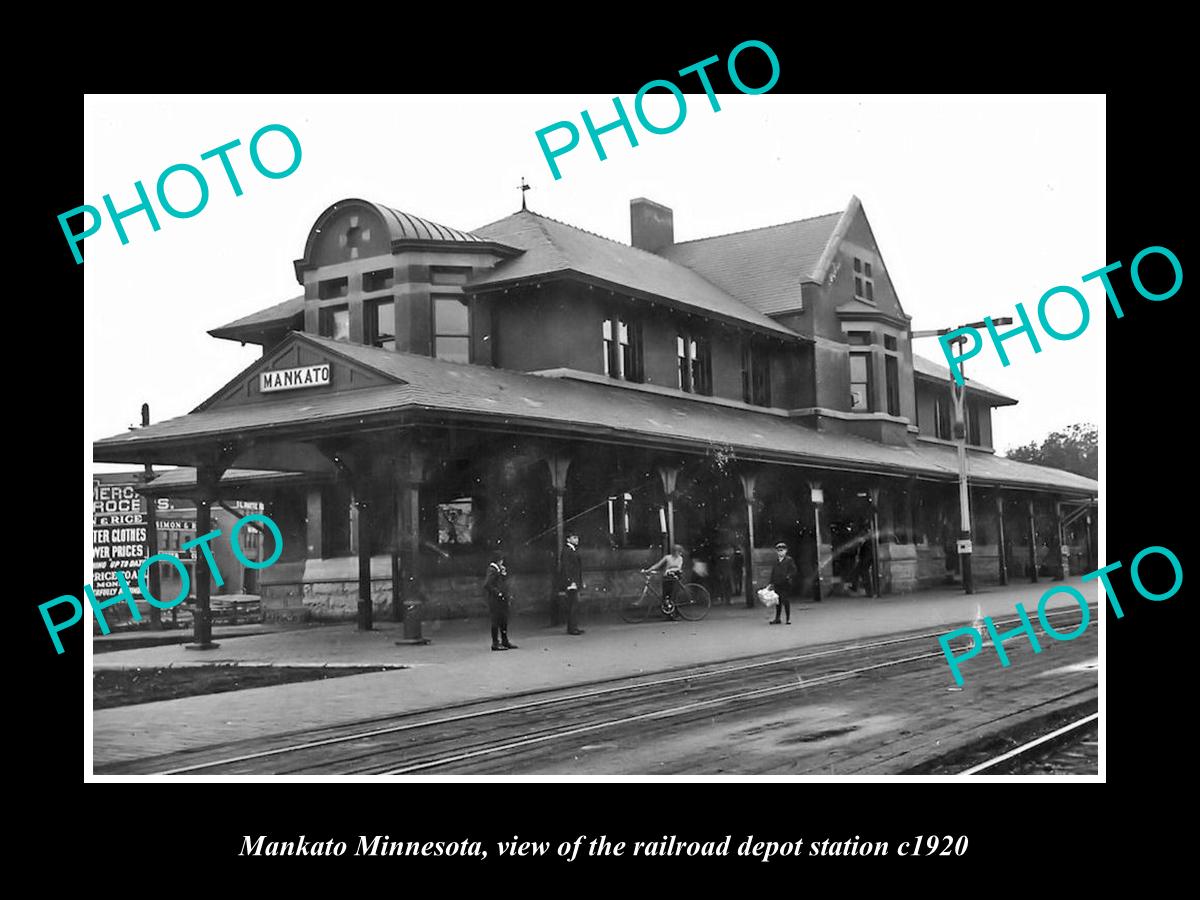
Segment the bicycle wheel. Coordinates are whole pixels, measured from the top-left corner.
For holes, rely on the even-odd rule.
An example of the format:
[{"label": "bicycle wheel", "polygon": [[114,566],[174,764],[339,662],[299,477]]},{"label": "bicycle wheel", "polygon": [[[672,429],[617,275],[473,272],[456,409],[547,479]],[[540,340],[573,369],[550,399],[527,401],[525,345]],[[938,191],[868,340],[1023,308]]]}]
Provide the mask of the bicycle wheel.
[{"label": "bicycle wheel", "polygon": [[679,613],[682,618],[689,621],[699,621],[706,617],[709,612],[711,604],[711,598],[709,592],[702,585],[694,583],[680,585],[676,591],[675,602]]},{"label": "bicycle wheel", "polygon": [[651,592],[644,592],[638,599],[623,603],[620,609],[620,616],[626,622],[634,624],[645,621],[651,606]]}]

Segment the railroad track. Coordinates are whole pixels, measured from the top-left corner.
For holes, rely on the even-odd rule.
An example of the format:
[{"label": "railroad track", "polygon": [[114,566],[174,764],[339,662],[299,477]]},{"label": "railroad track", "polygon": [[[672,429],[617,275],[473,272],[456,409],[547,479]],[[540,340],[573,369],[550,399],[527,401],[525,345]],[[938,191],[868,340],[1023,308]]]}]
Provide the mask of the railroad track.
[{"label": "railroad track", "polygon": [[[97,774],[134,773],[169,775],[319,774],[407,774],[532,771],[557,761],[583,741],[620,735],[651,739],[734,715],[761,714],[788,698],[849,682],[919,672],[927,688],[944,691],[949,675],[936,639],[947,630],[943,628],[780,655],[776,654],[598,684],[587,688],[536,695],[513,702],[475,703],[452,710],[419,713],[215,747],[101,767]],[[1007,708],[988,717],[984,725],[995,727],[1023,711]],[[1050,614],[1051,621],[1079,616],[1075,609]],[[883,765],[890,760],[886,756],[861,763]],[[1016,617],[996,623],[1003,627],[1020,621]]]},{"label": "railroad track", "polygon": [[1092,769],[1094,764],[1091,748],[1096,746],[1099,712],[1094,712],[1026,742],[1015,748],[962,771],[960,775],[1041,774],[1074,774],[1081,768]]}]

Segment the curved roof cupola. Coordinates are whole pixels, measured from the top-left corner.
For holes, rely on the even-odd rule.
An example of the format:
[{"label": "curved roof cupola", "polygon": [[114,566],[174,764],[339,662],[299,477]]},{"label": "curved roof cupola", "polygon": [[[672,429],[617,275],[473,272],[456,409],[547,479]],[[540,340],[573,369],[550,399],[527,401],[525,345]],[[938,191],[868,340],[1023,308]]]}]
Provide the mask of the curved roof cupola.
[{"label": "curved roof cupola", "polygon": [[304,270],[413,248],[428,249],[462,249],[465,244],[474,249],[494,249],[502,255],[512,255],[514,249],[478,237],[472,233],[442,225],[427,219],[380,204],[351,197],[333,204],[320,214],[309,233],[302,258],[294,262],[297,278],[302,283]]}]

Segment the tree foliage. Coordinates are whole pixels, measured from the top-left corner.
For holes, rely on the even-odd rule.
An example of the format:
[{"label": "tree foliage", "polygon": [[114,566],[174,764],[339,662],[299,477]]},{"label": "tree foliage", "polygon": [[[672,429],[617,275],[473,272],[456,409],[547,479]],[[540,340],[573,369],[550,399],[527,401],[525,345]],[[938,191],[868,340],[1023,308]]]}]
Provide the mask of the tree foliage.
[{"label": "tree foliage", "polygon": [[1008,450],[1005,456],[1016,460],[1065,470],[1094,479],[1098,479],[1098,429],[1090,423],[1078,423],[1068,427],[1065,431],[1054,431],[1039,444],[1034,442]]}]

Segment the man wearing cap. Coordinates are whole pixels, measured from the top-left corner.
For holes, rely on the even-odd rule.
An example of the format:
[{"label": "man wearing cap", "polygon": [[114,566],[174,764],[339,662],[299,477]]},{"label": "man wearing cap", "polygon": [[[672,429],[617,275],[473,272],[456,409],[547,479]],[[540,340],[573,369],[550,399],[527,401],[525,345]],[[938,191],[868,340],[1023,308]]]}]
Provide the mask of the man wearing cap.
[{"label": "man wearing cap", "polygon": [[781,612],[786,614],[786,624],[790,624],[790,595],[799,572],[794,559],[789,556],[787,544],[781,541],[775,545],[778,560],[772,569],[767,589],[775,592],[779,598],[774,619],[770,620],[770,624],[781,624]]},{"label": "man wearing cap", "polygon": [[504,553],[497,548],[490,555],[490,560],[483,587],[484,593],[487,599],[491,616],[492,651],[514,650],[518,647],[510,642],[507,633],[510,598],[508,591],[508,574],[504,562]]},{"label": "man wearing cap", "polygon": [[566,534],[566,544],[562,552],[558,576],[558,593],[565,594],[567,613],[567,634],[572,635],[580,635],[584,633],[577,625],[577,611],[579,591],[583,584],[582,573],[582,560],[578,550],[579,540],[578,534],[573,531]]}]

